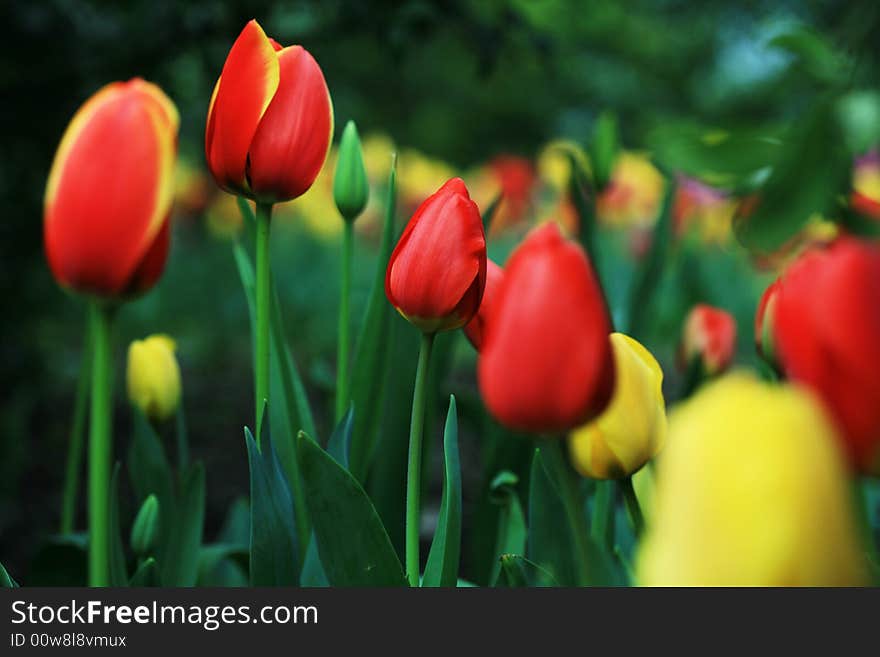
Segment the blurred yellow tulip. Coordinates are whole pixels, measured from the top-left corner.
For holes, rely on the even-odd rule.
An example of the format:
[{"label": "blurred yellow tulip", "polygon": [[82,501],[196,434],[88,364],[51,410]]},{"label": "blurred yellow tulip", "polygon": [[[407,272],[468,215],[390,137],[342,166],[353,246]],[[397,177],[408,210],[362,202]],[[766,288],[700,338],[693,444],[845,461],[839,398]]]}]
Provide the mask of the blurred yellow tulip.
[{"label": "blurred yellow tulip", "polygon": [[178,364],[175,356],[176,344],[169,336],[162,334],[154,334],[142,340],[135,340],[129,345],[127,372],[127,385],[130,401],[153,421],[163,421],[174,415],[179,405],[181,396],[181,378]]},{"label": "blurred yellow tulip", "polygon": [[609,226],[624,227],[649,227],[654,225],[658,217],[664,191],[665,183],[662,175],[645,154],[634,152],[621,152],[616,161],[610,183],[596,199],[596,214],[599,221]]},{"label": "blurred yellow tulip", "polygon": [[584,476],[599,479],[616,479],[628,476],[637,471],[662,448],[667,433],[667,422],[662,387],[663,373],[658,363],[648,350],[637,341],[621,333],[613,333],[610,337],[614,355],[616,370],[615,389],[611,400],[605,410],[598,418],[574,431],[569,438],[569,450],[573,467]]},{"label": "blurred yellow tulip", "polygon": [[797,387],[766,384],[745,373],[732,373],[709,385],[670,414],[670,438],[659,463],[652,521],[639,554],[637,568],[640,585],[838,586],[867,584],[867,571],[856,524],[848,478],[829,420],[809,393]]}]

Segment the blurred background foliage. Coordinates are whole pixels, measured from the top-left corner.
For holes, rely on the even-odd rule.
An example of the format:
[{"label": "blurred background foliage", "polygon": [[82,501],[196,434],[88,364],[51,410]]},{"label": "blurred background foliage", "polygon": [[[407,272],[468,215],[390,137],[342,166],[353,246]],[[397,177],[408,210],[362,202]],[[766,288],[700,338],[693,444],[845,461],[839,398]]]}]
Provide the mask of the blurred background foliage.
[{"label": "blurred background foliage", "polygon": [[[333,97],[337,128],[353,117],[364,139],[373,192],[366,215],[359,221],[352,317],[360,319],[370,284],[381,196],[392,149],[400,152],[400,221],[450,174],[463,173],[482,209],[504,188],[508,193],[490,237],[490,256],[500,263],[531,221],[551,217],[577,231],[565,190],[569,164],[550,144],[559,140],[585,145],[603,111],[614,117],[625,152],[617,161],[610,189],[598,202],[602,228],[597,257],[617,323],[632,323],[627,303],[636,264],[649,246],[665,183],[649,156],[680,183],[674,214],[680,242],[659,269],[657,299],[637,336],[657,355],[667,374],[668,399],[675,399],[677,346],[683,317],[694,302],[710,302],[733,313],[739,324],[737,363],[754,364],[751,321],[757,297],[778,263],[750,257],[730,238],[735,192],[741,192],[776,155],[775,135],[817,111],[831,94],[861,122],[875,125],[880,54],[876,1],[751,1],[745,2],[502,0],[307,1],[105,2],[79,0],[13,1],[0,7],[4,31],[0,75],[4,96],[0,109],[0,194],[2,198],[2,411],[0,421],[0,551],[9,570],[24,574],[38,540],[56,528],[70,412],[82,349],[84,307],[55,287],[42,256],[42,194],[54,151],[72,112],[107,81],[141,76],[162,85],[181,110],[179,185],[172,254],[159,288],[124,309],[117,339],[117,383],[123,382],[124,349],[130,340],[161,330],[178,340],[191,442],[208,469],[207,534],[216,533],[232,501],[248,489],[242,425],[251,415],[251,367],[247,314],[228,240],[242,229],[234,201],[216,191],[203,166],[203,132],[208,99],[230,45],[248,19],[255,17],[280,43],[303,43],[320,61]],[[332,157],[312,192],[279,212],[272,254],[291,344],[319,419],[332,407],[340,220],[328,198]],[[494,472],[482,472],[480,460],[486,456],[470,346],[455,334],[439,345],[434,434],[443,415],[445,393],[455,391],[470,425],[463,428],[462,458],[469,525],[496,522],[479,504]],[[851,176],[851,160],[832,159],[822,148],[838,134],[813,131],[797,143],[813,143],[812,152],[790,149],[794,164],[784,184],[839,191],[831,178]],[[389,448],[378,456],[373,479],[391,483],[370,490],[383,514],[402,517],[404,449]],[[416,332],[402,328],[399,337],[389,399],[409,399],[416,351]],[[123,455],[131,421],[120,386],[117,398],[115,454]],[[716,144],[733,134],[722,171],[687,139]],[[410,407],[387,407],[382,431],[405,436]],[[857,183],[880,199],[880,175],[874,167]],[[524,465],[521,451],[499,461],[514,470]],[[473,545],[464,567],[473,571],[481,558]],[[820,114],[815,124],[826,127],[830,114]],[[428,510],[439,498],[435,481]],[[870,139],[849,151],[868,151]],[[392,534],[401,523],[385,520]],[[827,230],[820,221],[807,230]]]}]

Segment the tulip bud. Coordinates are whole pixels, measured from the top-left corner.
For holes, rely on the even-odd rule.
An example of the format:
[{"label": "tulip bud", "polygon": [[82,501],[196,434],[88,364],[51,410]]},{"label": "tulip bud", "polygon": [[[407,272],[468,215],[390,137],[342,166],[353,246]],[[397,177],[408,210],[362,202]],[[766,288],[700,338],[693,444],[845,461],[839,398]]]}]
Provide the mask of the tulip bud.
[{"label": "tulip bud", "polygon": [[755,317],[755,343],[758,354],[769,364],[774,367],[776,366],[776,351],[774,343],[773,330],[775,306],[779,283],[778,279],[767,287],[760,300]]},{"label": "tulip bud", "polygon": [[144,501],[135,518],[132,528],[130,541],[133,551],[139,556],[147,556],[155,545],[159,534],[160,510],[158,500],[154,494],[150,494]]},{"label": "tulip bud", "polygon": [[701,361],[704,372],[710,375],[718,374],[727,368],[732,362],[736,347],[736,324],[732,315],[720,309],[704,304],[698,304],[692,308],[685,322],[682,351],[685,360],[688,364],[698,357]]},{"label": "tulip bud", "polygon": [[613,395],[607,407],[596,419],[574,431],[569,440],[569,449],[573,467],[584,476],[599,479],[617,479],[631,475],[657,454],[665,441],[667,424],[662,387],[663,373],[657,361],[646,348],[633,339],[620,333],[612,333],[610,339],[614,354],[616,376]]},{"label": "tulip bud", "polygon": [[821,398],[836,422],[840,437],[854,467],[862,473],[880,475],[880,374],[877,366],[880,359],[880,245],[842,236],[827,247],[813,247],[802,254],[780,278],[773,313],[774,342],[781,368],[789,379],[808,386]]},{"label": "tulip bud", "polygon": [[250,20],[232,46],[214,90],[208,110],[205,144],[207,162],[217,184],[227,191],[268,203],[291,200],[301,195],[311,187],[326,159],[333,132],[332,104],[322,71],[310,53],[298,45],[283,47],[267,36],[255,20]]},{"label": "tulip bud", "polygon": [[484,293],[478,311],[473,317],[463,328],[465,335],[478,352],[481,348],[486,319],[491,311],[496,298],[498,289],[504,276],[504,270],[491,260],[487,260],[487,275]]},{"label": "tulip bud", "polygon": [[832,424],[814,398],[801,388],[764,384],[746,374],[733,373],[705,387],[670,413],[669,440],[659,461],[652,519],[637,559],[637,577],[640,584],[667,586],[842,586],[867,584],[865,561],[852,505],[849,483]]},{"label": "tulip bud", "polygon": [[44,201],[44,239],[46,256],[53,275],[61,286],[82,293],[107,298],[128,297],[145,291],[155,284],[163,270],[169,246],[169,217],[174,191],[174,169],[179,119],[175,106],[157,86],[136,78],[126,82],[114,82],[102,88],[77,111],[61,140],[48,179]]},{"label": "tulip bud", "polygon": [[334,200],[338,210],[345,220],[351,221],[358,217],[366,206],[368,200],[369,188],[361,145],[356,126],[353,121],[349,121],[343,131],[338,150],[336,168],[333,187]]},{"label": "tulip bud", "polygon": [[402,316],[425,333],[454,329],[465,325],[476,313],[480,305],[486,283],[487,269],[486,247],[482,221],[476,204],[471,200],[464,182],[454,177],[420,205],[410,220],[390,257],[385,280],[386,297]]},{"label": "tulip bud", "polygon": [[176,344],[168,335],[156,334],[141,340],[135,340],[130,345],[128,353],[127,381],[128,393],[131,402],[153,421],[163,421],[173,416],[179,406],[181,394],[181,376],[175,354]]},{"label": "tulip bud", "polygon": [[574,428],[597,416],[606,407],[614,387],[614,363],[609,339],[610,323],[600,285],[582,247],[562,237],[557,224],[550,222],[532,230],[508,260],[503,278],[485,325],[478,371],[479,385],[485,404],[496,419],[509,428],[535,433],[563,432]]}]

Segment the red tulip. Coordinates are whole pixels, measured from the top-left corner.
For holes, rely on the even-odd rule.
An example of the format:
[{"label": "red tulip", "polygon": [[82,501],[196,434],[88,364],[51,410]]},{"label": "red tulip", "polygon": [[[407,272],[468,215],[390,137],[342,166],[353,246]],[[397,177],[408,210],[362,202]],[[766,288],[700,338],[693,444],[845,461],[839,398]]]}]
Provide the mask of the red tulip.
[{"label": "red tulip", "polygon": [[807,251],[789,267],[780,280],[775,307],[774,335],[781,366],[789,379],[799,382],[813,389],[823,401],[836,421],[852,463],[863,473],[880,474],[880,311],[880,246],[843,236],[825,248],[815,247]]},{"label": "red tulip", "polygon": [[773,331],[775,309],[777,293],[779,288],[778,279],[767,287],[760,300],[755,317],[754,331],[756,348],[760,356],[773,365],[776,358]]},{"label": "red tulip", "polygon": [[682,350],[685,361],[690,362],[695,358],[701,358],[705,373],[716,374],[729,367],[735,353],[737,328],[734,318],[726,311],[704,304],[697,304],[690,312],[685,322]]},{"label": "red tulip", "polygon": [[510,257],[485,324],[478,370],[479,386],[487,407],[501,423],[513,429],[537,433],[563,432],[581,425],[598,415],[606,407],[614,387],[615,371],[609,336],[611,328],[600,284],[582,248],[563,238],[556,223],[549,222],[532,231]]},{"label": "red tulip", "polygon": [[290,200],[301,195],[311,187],[326,159],[333,131],[333,116],[330,96],[321,69],[310,53],[300,46],[282,47],[267,36],[255,20],[250,20],[232,46],[214,90],[208,112],[205,143],[207,163],[218,185],[229,192],[250,197],[266,203]]},{"label": "red tulip", "polygon": [[387,298],[403,317],[426,333],[458,328],[470,321],[479,308],[486,283],[487,271],[486,247],[482,220],[476,205],[470,198],[462,179],[453,178],[422,203],[410,220],[390,258],[386,273],[385,286]]},{"label": "red tulip", "polygon": [[462,329],[466,336],[477,351],[480,351],[485,330],[485,322],[494,305],[500,285],[504,276],[504,270],[492,261],[487,259],[487,278],[482,300],[477,312],[473,317]]},{"label": "red tulip", "polygon": [[105,297],[117,297],[137,294],[151,288],[162,273],[169,246],[169,217],[173,193],[173,170],[175,162],[179,119],[175,106],[157,86],[136,78],[126,82],[114,82],[100,89],[75,114],[60,143],[48,179],[44,201],[44,243],[50,269],[61,286],[80,292]]}]

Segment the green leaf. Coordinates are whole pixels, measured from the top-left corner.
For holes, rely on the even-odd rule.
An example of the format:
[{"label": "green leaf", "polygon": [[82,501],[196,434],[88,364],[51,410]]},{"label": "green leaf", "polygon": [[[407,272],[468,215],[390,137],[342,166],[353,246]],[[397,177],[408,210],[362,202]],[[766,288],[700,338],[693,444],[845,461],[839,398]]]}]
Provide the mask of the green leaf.
[{"label": "green leaf", "polygon": [[500,557],[501,570],[502,576],[499,580],[499,586],[514,588],[533,587],[555,587],[560,585],[550,572],[533,562],[519,555],[505,554]]},{"label": "green leaf", "polygon": [[354,424],[354,419],[355,415],[353,406],[350,406],[348,410],[332,433],[327,446],[328,453],[341,465],[345,468],[349,470],[349,460],[351,441]]},{"label": "green leaf", "polygon": [[462,504],[461,477],[458,444],[458,423],[455,397],[451,395],[444,433],[444,454],[445,476],[437,527],[433,539],[422,580],[422,586],[442,587],[455,587],[457,582],[461,542],[461,518]]},{"label": "green leaf", "polygon": [[170,516],[170,530],[167,548],[160,556],[161,578],[163,586],[181,586],[190,587],[195,585],[198,573],[198,561],[202,538],[205,508],[205,476],[203,464],[199,462],[189,467],[182,477],[179,495],[171,512],[166,514],[160,502],[164,517]]},{"label": "green leaf", "polygon": [[595,243],[595,209],[589,193],[591,185],[588,177],[576,155],[569,149],[565,149],[564,153],[569,160],[570,172],[568,189],[570,198],[577,214],[580,228],[579,239],[590,260],[595,268],[597,261]]},{"label": "green leaf", "polygon": [[799,67],[809,75],[818,81],[824,83],[831,84],[843,81],[849,67],[845,58],[837,53],[821,34],[805,27],[800,26],[792,30],[777,36],[769,42],[769,46],[784,50],[794,56]]},{"label": "green leaf", "polygon": [[119,516],[119,479],[120,465],[117,461],[114,467],[110,483],[109,517],[108,521],[109,559],[109,586],[121,587],[127,585],[129,581],[126,564],[122,534]]},{"label": "green leaf", "polygon": [[250,550],[250,578],[252,586],[292,586],[298,583],[299,548],[297,541],[297,530],[290,490],[278,460],[269,429],[269,422],[264,419],[262,451],[258,448],[249,429],[245,427],[245,433],[250,469],[251,527]]},{"label": "green leaf", "polygon": [[0,562],[0,588],[18,588],[19,584],[11,577],[5,567]]},{"label": "green leaf", "polygon": [[128,583],[129,587],[155,587],[160,585],[159,578],[159,570],[156,561],[153,557],[149,557],[142,562],[135,571]]},{"label": "green leaf", "polygon": [[[350,451],[350,470],[359,481],[364,482],[374,454],[386,395],[390,346],[391,342],[389,326],[394,311],[385,296],[384,279],[394,239],[396,204],[396,154],[392,159],[389,175],[383,227],[374,278],[363,321],[355,345],[355,350],[351,373],[351,399],[357,412],[354,423]],[[306,428],[306,433],[312,437],[316,434]]]},{"label": "green leaf", "polygon": [[839,127],[832,114],[833,104],[825,101],[813,109],[806,118],[794,127],[769,177],[758,193],[759,201],[756,208],[750,215],[738,217],[733,226],[740,242],[751,250],[765,253],[775,250],[795,235],[814,214],[826,215],[834,209],[837,195],[849,185],[850,162],[843,149]]},{"label": "green leaf", "polygon": [[485,233],[488,233],[493,219],[498,210],[503,199],[503,193],[500,191],[491,201],[482,214],[482,221]]},{"label": "green leaf", "polygon": [[375,508],[358,481],[315,442],[301,432],[297,440],[298,453],[319,555],[329,582],[334,586],[406,586],[404,571]]},{"label": "green leaf", "polygon": [[501,569],[501,556],[507,554],[525,554],[527,530],[525,518],[522,509],[515,487],[518,483],[518,478],[514,473],[505,471],[496,476],[491,485],[492,500],[501,506],[495,551],[496,557],[490,577],[489,582],[493,586],[497,583]]},{"label": "green leaf", "polygon": [[561,584],[567,586],[577,585],[577,568],[573,548],[574,543],[563,506],[544,466],[540,451],[536,449],[533,457],[530,478],[528,513],[528,548],[526,553],[531,560],[548,572]]},{"label": "green leaf", "polygon": [[611,178],[619,149],[618,126],[616,116],[610,112],[603,112],[596,122],[589,150],[591,158],[593,173],[594,189],[603,190],[608,184]]},{"label": "green leaf", "polygon": [[[152,494],[158,499],[160,509],[164,510],[174,508],[173,475],[163,446],[151,424],[141,412],[135,409],[134,414],[134,435],[128,453],[128,463],[129,477],[139,506]],[[165,530],[160,529],[160,544],[164,542],[170,528],[166,526]]]},{"label": "green leaf", "polygon": [[[202,546],[199,556],[198,575],[198,586],[222,586],[235,584],[240,581],[240,585],[247,586],[248,582],[245,573],[248,569],[249,557],[249,546],[245,543],[216,543]],[[234,564],[237,572],[233,574],[225,567]]]},{"label": "green leaf", "polygon": [[313,531],[309,541],[300,580],[300,585],[304,587],[327,587],[330,585],[325,572],[321,563],[316,540]]}]

